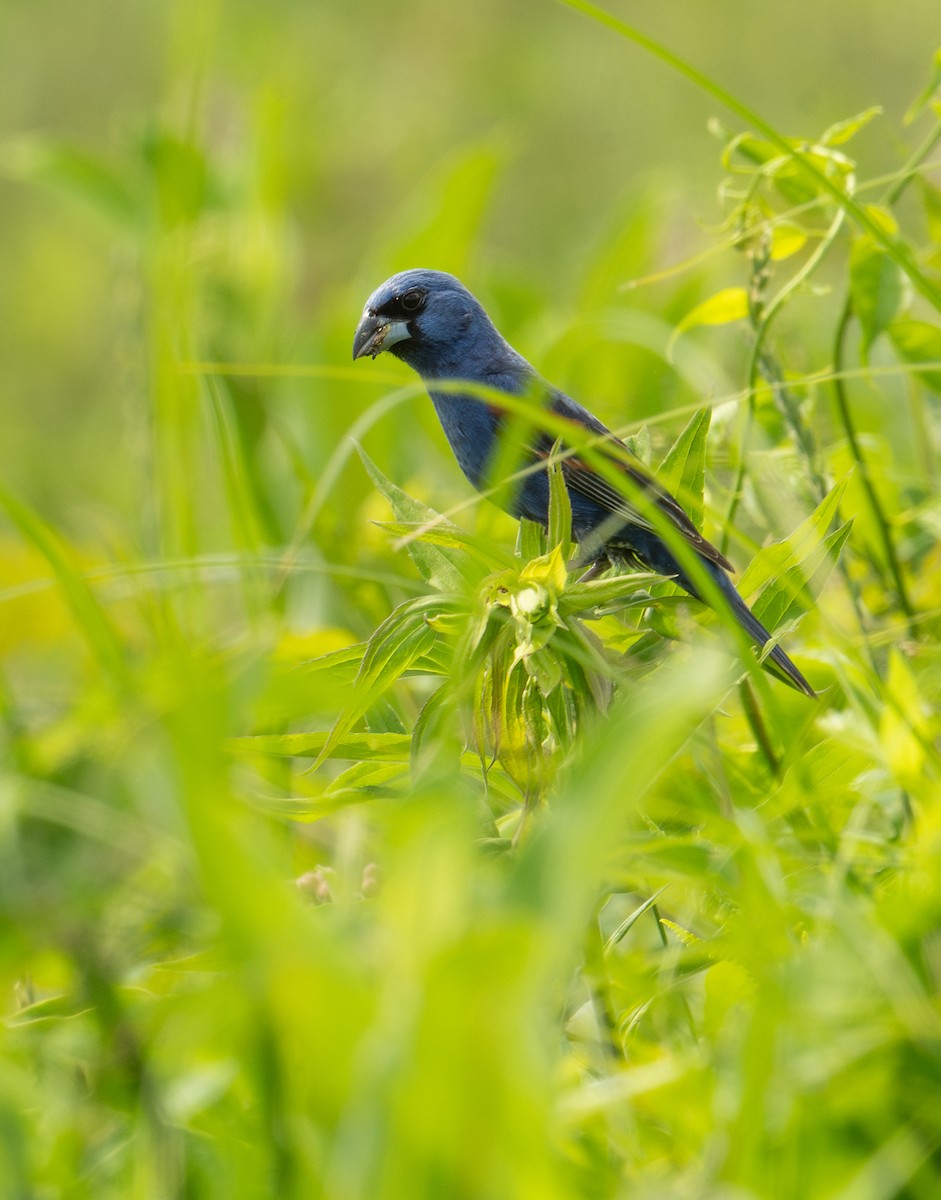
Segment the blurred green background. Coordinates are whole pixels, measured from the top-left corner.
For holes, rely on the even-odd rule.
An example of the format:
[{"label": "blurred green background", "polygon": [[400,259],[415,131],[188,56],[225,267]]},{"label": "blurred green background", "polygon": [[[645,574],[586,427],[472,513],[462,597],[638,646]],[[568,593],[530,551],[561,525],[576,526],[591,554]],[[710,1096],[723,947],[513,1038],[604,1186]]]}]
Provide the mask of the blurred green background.
[{"label": "blurred green background", "polygon": [[[308,774],[311,751],[255,756],[233,737],[325,733],[350,699],[357,658],[340,659],[425,584],[384,529],[389,510],[351,447],[354,435],[394,483],[510,552],[517,528],[468,494],[427,401],[407,371],[390,360],[350,363],[351,338],[367,294],[394,270],[422,264],[459,273],[526,357],[618,430],[649,423],[658,459],[698,405],[714,404],[707,532],[716,535],[741,445],[738,418],[754,331],[739,323],[675,334],[682,318],[719,289],[749,285],[752,262],[734,247],[721,128],[743,128],[680,75],[582,15],[551,0],[116,3],[4,0],[0,10],[0,369],[5,410],[0,450],[0,997],[0,1197],[383,1197],[392,1200],[625,1198],[927,1200],[941,1189],[938,730],[937,371],[853,379],[852,407],[895,533],[917,619],[898,603],[857,472],[841,515],[856,518],[847,560],[796,643],[830,692],[818,710],[791,695],[762,695],[774,748],[723,686],[698,637],[629,689],[566,769],[529,842],[490,857],[489,836],[520,796],[462,751],[460,728],[441,728],[408,758],[428,680],[407,680],[369,715],[361,762]],[[884,110],[845,147],[873,201],[938,121],[930,106],[905,125],[941,39],[937,0],[768,5],[742,0],[611,1],[611,7],[763,115],[782,133],[808,139],[874,105]],[[820,497],[767,395],[758,407],[732,555],[742,568],[758,545],[791,533]],[[773,351],[792,374],[828,369],[852,249],[844,238],[774,324]],[[936,278],[939,168],[930,165],[894,210],[915,257]],[[847,473],[852,459],[824,388],[798,393],[828,482]],[[402,741],[391,761],[370,759],[372,735]],[[876,368],[897,363],[884,335],[869,353]]]},{"label": "blurred green background", "polygon": [[[671,72],[561,5],[535,0],[437,5],[423,2],[255,5],[220,2],[56,5],[9,2],[1,13],[3,177],[0,183],[0,351],[7,399],[2,469],[44,507],[85,533],[116,525],[122,535],[149,511],[148,462],[141,432],[150,412],[150,339],[164,300],[154,296],[156,260],[172,231],[181,244],[180,294],[164,301],[188,325],[182,357],[347,365],[349,335],[366,294],[395,268],[421,263],[461,273],[529,353],[544,351],[560,323],[604,305],[663,310],[664,291],[625,296],[617,288],[627,277],[670,265],[715,242],[718,145],[705,131],[718,106]],[[908,0],[900,9],[880,3],[759,6],[742,0],[710,5],[681,0],[668,5],[616,7],[790,132],[804,136],[877,103],[890,119],[869,128],[863,147],[868,174],[899,167],[898,120],[926,76],[937,35],[937,10],[931,0]],[[375,391],[366,371],[340,404],[331,385],[298,380],[264,388],[264,401],[293,422],[314,470]],[[637,382],[620,371],[594,399],[612,421],[661,408],[656,378]],[[629,215],[647,209],[647,237],[605,272]],[[407,415],[423,427],[411,460],[427,454],[428,406],[415,401]],[[45,161],[63,144],[82,160],[71,165]],[[723,281],[738,282],[735,256],[715,266]]]}]

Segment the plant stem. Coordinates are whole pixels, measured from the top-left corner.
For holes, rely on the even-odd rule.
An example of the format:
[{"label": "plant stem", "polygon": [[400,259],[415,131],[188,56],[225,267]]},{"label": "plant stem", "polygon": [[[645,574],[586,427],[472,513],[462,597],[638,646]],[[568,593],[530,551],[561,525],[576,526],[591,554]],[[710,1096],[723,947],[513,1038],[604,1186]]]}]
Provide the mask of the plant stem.
[{"label": "plant stem", "polygon": [[833,244],[844,221],[844,212],[840,208],[816,250],[766,306],[757,306],[753,319],[755,334],[748,370],[748,405],[746,422],[742,432],[738,469],[723,529],[721,548],[723,553],[727,550],[730,531],[741,499],[746,471],[746,454],[755,408],[755,397],[760,375],[765,378],[777,398],[781,400],[779,406],[790,426],[796,442],[804,453],[819,500],[826,492],[825,483],[816,468],[815,453],[807,432],[798,417],[795,405],[789,400],[778,365],[762,350],[772,322],[787,300],[795,291],[816,269]]},{"label": "plant stem", "polygon": [[774,749],[749,679],[745,678],[741,681],[739,689],[744,713],[757,744],[773,776],[779,779],[781,772],[781,764]]},{"label": "plant stem", "polygon": [[908,619],[914,617],[914,609],[909,598],[891,533],[890,525],[880,501],[852,419],[845,386],[841,377],[846,335],[852,315],[852,305],[849,296],[842,310],[835,337],[833,359],[834,367],[833,388],[838,412],[852,455],[858,466],[860,480],[872,515],[877,527],[885,556],[901,608]]},{"label": "plant stem", "polygon": [[[833,385],[837,408],[852,453],[859,467],[861,481],[877,526],[902,609],[909,623],[916,613],[909,598],[891,534],[891,528],[882,508],[852,420],[846,389],[842,377],[846,335],[853,314],[851,296],[847,294],[836,329],[833,358]],[[881,204],[888,206],[897,202],[913,178],[919,166],[941,141],[941,123],[939,123],[912,154],[896,181],[887,189],[881,198]]]}]

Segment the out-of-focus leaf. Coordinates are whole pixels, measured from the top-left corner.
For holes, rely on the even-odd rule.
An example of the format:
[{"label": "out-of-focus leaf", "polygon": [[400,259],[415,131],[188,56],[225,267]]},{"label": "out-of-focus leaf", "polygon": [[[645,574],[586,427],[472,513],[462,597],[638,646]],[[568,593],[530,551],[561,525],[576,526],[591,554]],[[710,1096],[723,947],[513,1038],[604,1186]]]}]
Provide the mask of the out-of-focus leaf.
[{"label": "out-of-focus leaf", "polygon": [[75,997],[70,995],[49,996],[21,1008],[12,1015],[5,1018],[4,1025],[11,1029],[43,1023],[51,1023],[69,1020],[78,1016],[90,1007],[89,1003],[77,1001]]},{"label": "out-of-focus leaf", "polygon": [[941,86],[941,49],[937,49],[933,55],[931,72],[928,82],[922,91],[911,104],[903,119],[904,124],[908,125],[915,121],[932,101]]},{"label": "out-of-focus leaf", "polygon": [[[233,739],[230,745],[235,753],[248,755],[257,754],[285,757],[316,758],[322,754],[330,736],[330,731],[313,731],[300,733],[243,736]],[[410,738],[407,734],[393,733],[353,732],[334,740],[329,751],[330,757],[360,759],[374,761],[403,761],[409,757]]]},{"label": "out-of-focus leaf", "polygon": [[209,165],[205,153],[199,145],[165,129],[155,127],[146,131],[141,140],[141,155],[152,171],[157,185],[157,196],[162,219],[168,227],[192,224],[202,213],[211,195]]},{"label": "out-of-focus leaf", "polygon": [[888,675],[885,684],[887,701],[882,710],[880,725],[880,739],[889,769],[902,786],[908,788],[918,785],[920,778],[926,769],[930,769],[927,747],[934,742],[938,734],[938,720],[930,716],[930,709],[921,695],[917,679],[910,666],[898,651],[893,649],[890,655]]},{"label": "out-of-focus leaf", "polygon": [[782,261],[799,252],[807,244],[808,234],[798,226],[789,222],[781,222],[774,225],[772,229],[771,256],[773,261]]},{"label": "out-of-focus leaf", "polygon": [[859,320],[862,333],[861,352],[865,362],[872,343],[893,321],[901,305],[904,294],[902,276],[897,266],[873,239],[867,235],[856,239],[850,258],[850,291],[854,312]]},{"label": "out-of-focus leaf", "polygon": [[919,176],[916,182],[922,196],[931,247],[928,251],[925,261],[928,266],[936,270],[941,270],[941,190],[924,178]]},{"label": "out-of-focus leaf", "polygon": [[324,801],[345,801],[373,798],[379,795],[393,795],[390,785],[407,777],[409,770],[408,758],[403,762],[361,761],[346,769],[327,785],[323,794]]},{"label": "out-of-focus leaf", "polygon": [[[779,147],[749,133],[733,135],[730,130],[725,132],[727,142],[722,160],[726,169],[739,173],[753,174],[756,167],[772,181],[775,188],[789,205],[799,206],[815,199],[816,189],[790,157],[782,153]],[[745,160],[746,168],[736,163],[736,156]]]},{"label": "out-of-focus leaf", "polygon": [[123,686],[129,679],[127,663],[116,630],[97,597],[73,562],[70,552],[55,532],[35,513],[5,488],[0,487],[0,506],[26,539],[48,563],[54,574],[79,629],[100,668],[118,685]]},{"label": "out-of-focus leaf", "polygon": [[310,822],[322,819],[352,805],[363,803],[389,793],[388,784],[405,776],[408,768],[403,763],[358,762],[339,776],[318,796],[277,796],[257,794],[246,797],[253,808],[270,815],[294,821]]},{"label": "out-of-focus leaf", "polygon": [[821,142],[827,146],[841,145],[847,142],[870,123],[873,119],[882,114],[882,108],[878,106],[873,106],[851,118],[832,124],[822,135]]},{"label": "out-of-focus leaf", "polygon": [[143,201],[126,182],[120,173],[102,158],[67,144],[34,139],[22,138],[0,145],[0,171],[20,179],[43,184],[86,204],[100,214],[122,226],[131,227],[142,219]]},{"label": "out-of-focus leaf", "polygon": [[745,288],[736,286],[723,289],[698,305],[683,317],[676,327],[676,334],[704,325],[722,325],[745,319],[749,311],[748,293]]},{"label": "out-of-focus leaf", "polygon": [[[450,592],[460,591],[465,584],[480,575],[473,562],[463,550],[453,545],[444,547],[430,543],[429,539],[410,539],[406,547],[409,554],[422,576],[440,590]],[[398,522],[420,525],[431,522],[439,522],[444,528],[453,529],[452,525],[434,510],[408,495],[384,475],[359,444],[356,448],[368,473],[376,486],[389,502]]]},{"label": "out-of-focus leaf", "polygon": [[425,180],[419,193],[422,207],[419,214],[410,214],[411,227],[395,248],[393,263],[395,269],[407,269],[418,264],[437,264],[459,275],[464,275],[469,253],[484,216],[504,154],[503,148],[498,141],[490,141],[463,148],[445,160],[442,167],[436,167],[433,178]]},{"label": "out-of-focus leaf", "polygon": [[889,237],[897,237],[899,233],[899,226],[895,216],[890,209],[884,206],[873,204],[863,205],[864,212],[876,226]]},{"label": "out-of-focus leaf", "polygon": [[903,360],[914,365],[920,378],[933,391],[941,393],[941,328],[923,321],[911,319],[900,319],[892,322],[888,329],[889,335],[897,352]]}]

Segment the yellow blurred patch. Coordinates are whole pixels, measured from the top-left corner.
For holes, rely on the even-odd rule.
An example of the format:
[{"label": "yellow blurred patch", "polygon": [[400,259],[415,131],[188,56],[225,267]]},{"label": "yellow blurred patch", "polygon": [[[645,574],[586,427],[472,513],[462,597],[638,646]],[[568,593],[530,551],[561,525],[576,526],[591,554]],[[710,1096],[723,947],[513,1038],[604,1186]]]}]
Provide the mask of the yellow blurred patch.
[{"label": "yellow blurred patch", "polygon": [[0,537],[0,654],[7,654],[25,645],[46,646],[60,642],[71,636],[73,629],[71,620],[46,559],[30,547],[14,539]]}]

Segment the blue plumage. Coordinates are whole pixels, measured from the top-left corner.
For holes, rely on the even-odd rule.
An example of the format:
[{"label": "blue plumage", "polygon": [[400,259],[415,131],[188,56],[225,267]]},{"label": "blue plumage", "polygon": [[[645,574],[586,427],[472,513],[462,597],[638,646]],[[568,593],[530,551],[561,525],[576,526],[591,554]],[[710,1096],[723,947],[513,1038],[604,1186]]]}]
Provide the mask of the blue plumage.
[{"label": "blue plumage", "polygon": [[[441,386],[463,380],[499,393],[520,396],[535,392],[552,413],[599,437],[598,449],[629,483],[627,497],[576,452],[563,457],[561,465],[571,502],[573,534],[587,563],[636,562],[673,579],[696,598],[701,592],[662,535],[663,522],[688,544],[741,626],[760,648],[771,636],[743,602],[727,573],[733,568],[726,558],[700,534],[676,500],[664,490],[602,423],[574,400],[540,380],[531,365],[503,339],[476,298],[454,277],[439,271],[415,269],[392,276],[369,297],[354,338],[353,358],[389,351],[421,375],[461,469],[475,488],[486,487],[494,453],[508,417],[498,402]],[[546,525],[548,512],[548,479],[544,469],[525,475],[506,504],[512,513]],[[815,692],[786,654],[776,645],[767,657],[792,686],[812,697]],[[523,459],[534,465],[546,460],[556,438],[542,431],[534,431]],[[655,509],[660,520],[650,520]]]}]

